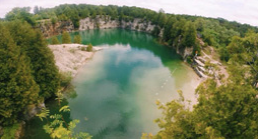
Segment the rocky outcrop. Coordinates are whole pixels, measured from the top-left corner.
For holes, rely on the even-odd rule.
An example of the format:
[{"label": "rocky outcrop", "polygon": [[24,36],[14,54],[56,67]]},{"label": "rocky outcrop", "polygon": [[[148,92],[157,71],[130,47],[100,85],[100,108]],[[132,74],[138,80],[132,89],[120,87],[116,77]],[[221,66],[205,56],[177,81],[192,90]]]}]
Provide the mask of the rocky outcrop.
[{"label": "rocky outcrop", "polygon": [[[123,20],[119,21],[119,19],[112,20],[110,16],[98,16],[94,19],[89,17],[80,20],[80,25],[79,30],[83,30],[96,29],[100,29],[117,28],[121,28],[145,32],[150,33],[154,30],[155,26],[149,21],[143,19],[137,18],[133,19],[133,21],[125,21]],[[162,30],[161,33],[163,32]]]},{"label": "rocky outcrop", "polygon": [[205,67],[205,61],[201,60],[197,57],[195,57],[193,58],[193,62],[192,66],[197,75],[202,78],[207,78],[208,76],[206,74],[207,71]]},{"label": "rocky outcrop", "polygon": [[[104,16],[97,16],[94,18],[88,17],[79,21],[79,25],[80,25],[78,29],[80,31],[94,29],[102,29],[117,28],[121,28],[144,32],[151,33],[154,29],[156,25],[153,25],[151,21],[146,20],[138,18],[136,18],[130,21],[121,20],[117,19],[112,20],[110,16],[106,16],[102,15]],[[59,21],[53,24],[50,20],[43,20],[38,23],[37,29],[38,27],[46,38],[51,36],[58,35],[62,33],[62,31],[67,31],[69,32],[76,31],[72,22],[73,21]],[[162,28],[158,36],[163,36],[163,30]]]},{"label": "rocky outcrop", "polygon": [[44,36],[45,37],[47,38],[48,37],[61,34],[63,30],[64,31],[68,31],[69,32],[74,31],[74,26],[72,22],[73,21],[59,21],[53,24],[50,20],[46,20],[39,22],[38,26],[36,27],[40,29]]},{"label": "rocky outcrop", "polygon": [[108,16],[97,16],[97,17],[93,19],[93,18],[88,17],[84,19],[81,19],[80,22],[79,30],[81,31],[85,30],[94,29],[101,29],[116,28],[120,25],[119,24],[118,20],[110,20],[112,19]]}]

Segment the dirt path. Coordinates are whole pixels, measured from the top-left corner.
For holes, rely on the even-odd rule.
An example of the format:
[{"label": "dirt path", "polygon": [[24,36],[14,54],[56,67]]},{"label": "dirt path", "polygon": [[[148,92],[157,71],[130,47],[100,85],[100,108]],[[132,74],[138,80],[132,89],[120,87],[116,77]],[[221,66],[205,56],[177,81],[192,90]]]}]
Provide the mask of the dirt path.
[{"label": "dirt path", "polygon": [[[215,59],[217,58],[213,58],[213,56],[211,55],[206,54],[202,49],[201,53],[202,51],[202,56],[199,57],[199,58],[204,60],[205,61],[209,61],[210,63],[215,65],[217,67],[213,70],[213,74],[215,78],[217,83],[219,84],[217,85],[221,85],[223,80],[228,78],[229,75],[226,69],[226,66],[225,66],[221,63],[219,58]],[[214,54],[216,53],[213,47],[209,46],[208,46],[207,50],[208,48],[210,52],[210,54]]]}]

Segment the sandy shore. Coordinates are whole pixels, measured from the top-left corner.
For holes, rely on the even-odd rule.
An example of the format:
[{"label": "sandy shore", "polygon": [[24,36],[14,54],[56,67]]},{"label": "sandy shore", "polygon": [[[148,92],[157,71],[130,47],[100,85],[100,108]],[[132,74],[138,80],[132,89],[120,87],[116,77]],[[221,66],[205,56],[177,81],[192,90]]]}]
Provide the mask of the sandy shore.
[{"label": "sandy shore", "polygon": [[93,51],[91,52],[89,52],[81,50],[82,48],[86,48],[87,46],[88,45],[76,44],[60,44],[58,45],[48,45],[48,46],[52,51],[54,55],[55,59],[56,65],[62,73],[63,72],[71,72],[72,76],[74,77],[77,73],[80,67],[85,64],[85,62],[93,56],[95,52],[100,50],[103,48],[99,47],[93,47]]}]

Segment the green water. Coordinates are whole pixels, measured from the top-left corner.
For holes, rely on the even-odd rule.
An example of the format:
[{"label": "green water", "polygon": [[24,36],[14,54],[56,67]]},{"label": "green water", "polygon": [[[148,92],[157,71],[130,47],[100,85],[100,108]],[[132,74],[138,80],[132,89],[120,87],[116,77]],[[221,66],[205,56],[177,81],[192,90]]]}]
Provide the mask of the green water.
[{"label": "green water", "polygon": [[[178,97],[177,90],[182,90],[186,98],[195,102],[195,98],[194,91],[198,84],[197,80],[198,78],[192,70],[192,69],[185,65],[175,51],[169,48],[156,43],[153,37],[147,34],[139,32],[117,29],[108,29],[106,30],[94,30],[79,32],[75,32],[71,34],[72,37],[77,34],[81,35],[84,44],[92,43],[95,46],[105,47],[105,49],[96,53],[93,59],[89,60],[79,71],[72,83],[75,85],[76,97],[70,98],[66,101],[72,110],[66,117],[66,119],[79,119],[80,121],[76,128],[77,132],[81,131],[88,132],[92,135],[94,139],[136,139],[140,138],[142,133],[145,132],[156,134],[159,130],[158,126],[152,121],[161,116],[161,111],[157,109],[155,102],[159,99],[163,104]],[[25,138],[47,138],[47,136],[41,128],[42,126],[38,119],[33,119],[26,127]],[[48,106],[55,111],[54,104],[50,103]]]}]

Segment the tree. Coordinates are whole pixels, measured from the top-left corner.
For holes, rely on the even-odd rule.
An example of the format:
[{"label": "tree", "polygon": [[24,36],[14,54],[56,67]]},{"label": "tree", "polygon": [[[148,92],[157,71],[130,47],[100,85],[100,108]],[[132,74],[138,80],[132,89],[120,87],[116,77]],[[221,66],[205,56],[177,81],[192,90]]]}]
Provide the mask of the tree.
[{"label": "tree", "polygon": [[223,86],[217,87],[215,82],[213,80],[209,80],[197,88],[196,93],[199,93],[198,104],[194,106],[194,110],[190,111],[186,105],[186,102],[182,96],[179,100],[174,100],[164,105],[158,102],[159,108],[163,110],[163,118],[156,119],[156,121],[161,129],[155,137],[156,138],[217,138],[221,139],[226,138],[257,138],[258,129],[257,124],[258,113],[257,108],[257,97],[256,99],[257,92],[251,85],[247,84],[240,85],[240,80],[241,74],[238,78],[234,77],[233,82],[229,82]]},{"label": "tree", "polygon": [[66,31],[64,31],[62,35],[62,42],[63,44],[67,44],[71,43],[71,39],[69,33]]},{"label": "tree", "polygon": [[35,6],[33,10],[34,14],[38,14],[39,12],[40,11],[38,6]]},{"label": "tree", "polygon": [[256,85],[256,84],[258,81],[258,33],[256,33],[252,31],[249,31],[245,34],[247,35],[243,38],[237,36],[233,37],[232,42],[227,46],[227,50],[230,55],[230,59],[229,62],[238,67],[243,67],[244,65],[249,66],[249,75],[250,79],[249,80],[251,84]]},{"label": "tree", "polygon": [[30,7],[26,7],[22,8],[13,8],[12,11],[8,12],[5,17],[7,21],[19,20],[28,22],[30,25],[34,26],[36,23],[34,19],[33,20],[33,16],[30,12]]},{"label": "tree", "polygon": [[194,24],[191,22],[187,22],[184,28],[183,37],[183,42],[182,42],[184,46],[188,47],[195,46],[196,44],[196,34],[197,34]]},{"label": "tree", "polygon": [[20,115],[25,112],[26,107],[37,102],[39,87],[34,80],[33,76],[31,75],[31,71],[29,62],[25,54],[20,47],[16,45],[9,31],[6,26],[0,23],[0,31],[1,29],[0,36],[0,99],[1,103],[0,108],[0,125],[9,125],[15,123],[22,118]]},{"label": "tree", "polygon": [[82,44],[80,43],[82,43],[81,38],[81,36],[79,35],[75,35],[74,38],[74,43]]},{"label": "tree", "polygon": [[43,101],[44,100],[50,97],[56,93],[59,86],[59,77],[58,70],[55,64],[54,57],[53,53],[51,51],[47,46],[46,42],[42,35],[39,31],[35,31],[29,24],[22,22],[16,21],[18,22],[12,22],[8,23],[8,28],[9,26],[10,30],[12,36],[16,42],[16,43],[27,56],[30,62],[30,66],[32,70],[32,74],[36,83],[40,86],[39,99]]},{"label": "tree", "polygon": [[52,37],[51,42],[51,44],[60,44],[59,39],[58,41],[57,37]]}]

